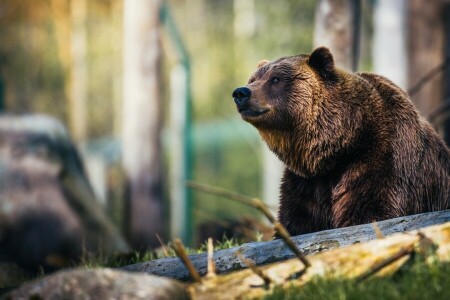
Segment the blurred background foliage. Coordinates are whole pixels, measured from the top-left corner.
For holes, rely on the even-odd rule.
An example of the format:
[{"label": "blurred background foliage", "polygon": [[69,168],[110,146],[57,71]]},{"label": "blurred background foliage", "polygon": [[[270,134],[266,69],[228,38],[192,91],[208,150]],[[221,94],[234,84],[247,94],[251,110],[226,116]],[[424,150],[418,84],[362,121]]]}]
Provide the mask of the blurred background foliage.
[{"label": "blurred background foliage", "polygon": [[[262,144],[256,130],[240,120],[230,94],[236,87],[244,85],[255,70],[258,62],[263,59],[272,59],[283,56],[309,52],[312,47],[313,24],[315,1],[254,1],[254,7],[250,9],[237,5],[238,1],[171,1],[175,18],[178,22],[192,59],[192,70],[193,114],[195,123],[202,126],[194,126],[194,154],[193,180],[224,187],[248,195],[262,197],[262,167],[263,161]],[[207,215],[215,217],[222,215],[222,219],[235,219],[244,214],[255,215],[253,210],[220,198],[194,192],[194,213],[197,224],[207,220]]]},{"label": "blurred background foliage", "polygon": [[[193,180],[223,187],[246,195],[262,197],[262,144],[256,130],[240,120],[231,97],[233,89],[246,83],[259,60],[310,52],[312,48],[313,27],[316,0],[244,1],[217,0],[172,0],[168,1],[191,58],[194,148]],[[70,59],[71,38],[69,33],[71,25],[70,4],[69,0],[0,0],[0,85],[5,87],[0,97],[4,111],[16,113],[32,112],[49,114],[59,119],[69,127]],[[86,40],[87,124],[86,143],[104,142],[107,147],[117,148],[120,134],[122,98],[123,4],[121,0],[91,0],[86,2],[86,20],[84,28]],[[256,217],[254,210],[219,198],[194,192],[194,218],[197,225],[204,222],[226,222],[237,219],[245,215]],[[109,187],[107,208],[116,221],[121,222],[121,212],[120,172],[113,168],[107,180]],[[169,71],[174,63],[174,55],[163,34],[163,83],[164,115],[168,116],[169,88]],[[362,43],[363,58],[369,56],[369,45]],[[370,26],[366,18],[363,27],[370,36]],[[363,68],[370,68],[370,60],[364,59]],[[117,156],[113,156],[113,165],[119,163]],[[166,149],[171,146],[164,142]],[[167,183],[166,191],[171,188]]]}]

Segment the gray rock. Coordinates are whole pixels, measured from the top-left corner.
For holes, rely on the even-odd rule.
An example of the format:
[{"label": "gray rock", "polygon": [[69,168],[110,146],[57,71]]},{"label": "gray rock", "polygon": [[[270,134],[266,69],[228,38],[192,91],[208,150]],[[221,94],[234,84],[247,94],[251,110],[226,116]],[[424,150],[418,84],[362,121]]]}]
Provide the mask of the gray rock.
[{"label": "gray rock", "polygon": [[97,300],[110,299],[153,299],[157,300],[172,299],[189,299],[184,285],[174,280],[164,278],[150,275],[129,273],[121,271],[109,269],[77,269],[75,270],[61,271],[36,281],[30,282],[4,296],[4,299],[44,299],[48,300],[71,299],[88,300],[93,299]]},{"label": "gray rock", "polygon": [[81,159],[62,124],[53,118],[41,115],[30,115],[22,116],[0,115],[0,261],[13,262],[25,268],[37,270],[42,266],[46,269],[56,269],[66,266],[72,261],[79,258],[83,250],[94,253],[98,251],[105,255],[129,251],[130,249],[118,231],[109,220],[96,200],[86,177]]}]

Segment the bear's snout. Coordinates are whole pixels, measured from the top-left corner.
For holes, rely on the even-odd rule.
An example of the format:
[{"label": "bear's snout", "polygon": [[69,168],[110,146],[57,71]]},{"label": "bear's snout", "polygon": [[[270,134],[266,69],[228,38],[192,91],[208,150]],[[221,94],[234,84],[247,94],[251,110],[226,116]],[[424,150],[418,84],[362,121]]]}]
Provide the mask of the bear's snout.
[{"label": "bear's snout", "polygon": [[251,95],[251,91],[249,88],[245,87],[239,87],[233,91],[232,96],[234,98],[234,102],[239,106],[237,107],[245,106],[248,101],[249,100]]}]

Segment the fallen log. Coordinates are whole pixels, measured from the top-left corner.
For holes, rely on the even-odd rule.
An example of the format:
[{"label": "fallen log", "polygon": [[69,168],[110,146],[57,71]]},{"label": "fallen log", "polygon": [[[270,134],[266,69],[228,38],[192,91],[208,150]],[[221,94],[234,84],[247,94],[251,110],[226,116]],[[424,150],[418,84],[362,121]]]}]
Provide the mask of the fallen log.
[{"label": "fallen log", "polygon": [[[401,233],[381,239],[315,254],[307,257],[311,265],[304,273],[305,267],[298,258],[292,259],[260,267],[257,273],[249,269],[209,278],[204,278],[201,283],[193,283],[188,286],[190,299],[248,299],[259,298],[272,292],[275,286],[284,289],[293,285],[300,286],[317,277],[343,279],[353,279],[356,283],[372,276],[381,276],[391,274],[396,271],[408,261],[414,263],[413,256],[427,263],[439,262],[448,262],[450,258],[450,223],[440,225],[434,226],[416,231]],[[261,272],[266,278],[261,278]],[[417,252],[422,255],[414,256]]]},{"label": "fallen log", "polygon": [[[237,247],[214,252],[214,259],[216,267],[216,273],[221,274],[246,268],[246,265],[234,254],[238,251],[246,258],[251,259],[257,265],[263,265],[292,258],[295,256],[280,239],[267,242],[257,242],[247,243]],[[357,243],[363,243],[377,238],[376,230],[374,228],[373,223],[349,227],[329,230],[297,236],[292,239],[302,253],[309,255],[323,251],[350,245]],[[390,235],[396,233],[414,230],[433,225],[445,223],[450,221],[450,210],[433,212],[397,218],[378,222],[377,226],[384,236]],[[124,270],[135,272],[140,272],[183,280],[189,280],[189,274],[182,262],[178,257],[169,257],[123,267]],[[189,257],[201,277],[207,273],[207,253],[189,255]]]}]

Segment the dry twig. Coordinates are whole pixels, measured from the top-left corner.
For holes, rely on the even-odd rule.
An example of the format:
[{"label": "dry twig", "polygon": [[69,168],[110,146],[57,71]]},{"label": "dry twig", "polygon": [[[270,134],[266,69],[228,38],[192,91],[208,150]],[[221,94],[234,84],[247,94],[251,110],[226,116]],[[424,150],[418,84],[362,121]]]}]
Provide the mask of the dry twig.
[{"label": "dry twig", "polygon": [[393,255],[380,262],[376,264],[371,268],[356,278],[357,283],[359,283],[365,280],[378,272],[382,269],[395,262],[399,259],[403,257],[411,254],[414,250],[415,243],[412,243],[406,247],[401,249]]},{"label": "dry twig", "polygon": [[450,62],[450,57],[447,57],[442,63],[431,70],[420,79],[413,87],[408,90],[408,95],[412,96],[416,93],[421,90],[422,87],[430,81],[437,75],[442,72],[449,66]]},{"label": "dry twig", "polygon": [[194,182],[188,180],[187,185],[188,187],[207,193],[223,197],[251,206],[257,209],[262,212],[271,223],[274,223],[276,220],[272,213],[270,211],[265,203],[261,200],[257,198],[252,198],[247,196],[232,192],[228,190],[220,188]]},{"label": "dry twig", "polygon": [[266,205],[263,201],[257,198],[252,198],[239,194],[220,188],[215,187],[190,181],[186,184],[190,187],[203,192],[212,194],[234,200],[244,204],[249,205],[257,209],[262,212],[273,225],[276,231],[286,244],[296,256],[305,265],[305,269],[303,272],[310,266],[310,264],[304,255],[300,251],[290,237],[289,233],[287,231],[275,218]]},{"label": "dry twig", "polygon": [[214,250],[213,245],[213,240],[212,238],[208,238],[208,247],[207,252],[208,256],[207,257],[207,277],[212,277],[216,276],[216,268],[215,263],[213,257]]},{"label": "dry twig", "polygon": [[289,234],[285,228],[281,223],[277,222],[275,222],[274,226],[275,230],[285,243],[296,256],[304,265],[306,269],[302,271],[305,271],[309,266],[310,268],[311,264],[301,252],[292,240]]},{"label": "dry twig", "polygon": [[264,282],[264,285],[267,289],[270,285],[270,284],[272,281],[262,270],[258,268],[254,262],[250,259],[245,258],[240,251],[236,251],[235,253],[244,264],[255,274],[261,278]]},{"label": "dry twig", "polygon": [[380,239],[384,238],[384,235],[379,227],[377,222],[373,222],[375,223],[372,223],[372,226],[378,239]]},{"label": "dry twig", "polygon": [[157,233],[156,236],[156,237],[161,246],[161,248],[163,252],[165,257],[169,257],[169,253],[168,252],[167,247],[164,243],[161,238]]},{"label": "dry twig", "polygon": [[201,281],[200,275],[198,273],[194,267],[191,260],[189,258],[181,241],[182,240],[176,239],[174,242],[173,248],[178,257],[182,260],[183,263],[186,267],[191,276],[194,281],[200,283]]}]

